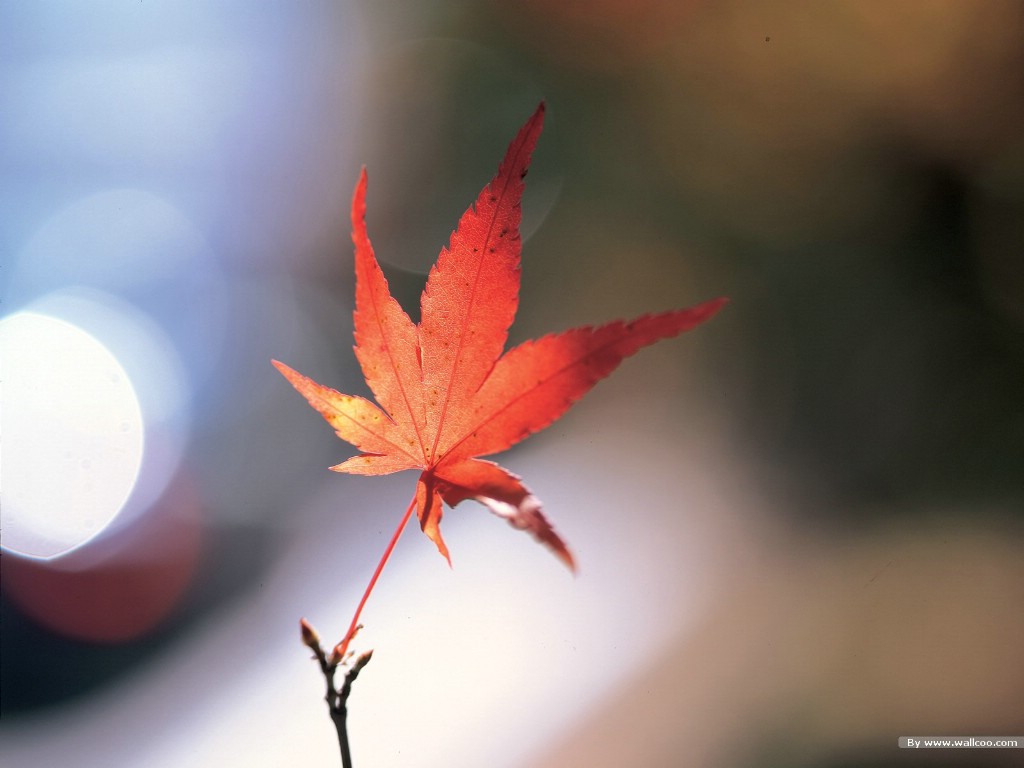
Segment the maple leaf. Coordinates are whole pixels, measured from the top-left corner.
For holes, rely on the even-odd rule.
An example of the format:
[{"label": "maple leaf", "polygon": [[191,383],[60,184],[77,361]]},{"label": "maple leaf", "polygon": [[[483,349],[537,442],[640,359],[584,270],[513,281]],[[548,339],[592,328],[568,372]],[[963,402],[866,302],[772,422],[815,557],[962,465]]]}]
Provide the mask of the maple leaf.
[{"label": "maple leaf", "polygon": [[517,309],[520,280],[520,206],[528,165],[543,124],[545,107],[542,102],[511,143],[496,175],[465,213],[429,274],[421,299],[421,322],[415,325],[391,294],[368,237],[365,222],[366,173],[363,169],[353,195],[352,218],[356,279],[355,354],[377,403],[327,388],[275,360],[274,365],[344,439],[362,452],[330,469],[361,475],[382,475],[408,469],[421,469],[414,502],[421,528],[451,563],[440,529],[444,502],[451,506],[472,498],[549,547],[571,569],[576,569],[572,553],[541,511],[541,504],[516,474],[480,457],[498,453],[552,423],[625,358],[641,348],[690,329],[714,315],[726,301],[723,297],[689,308],[543,336],[504,352],[507,333]]}]

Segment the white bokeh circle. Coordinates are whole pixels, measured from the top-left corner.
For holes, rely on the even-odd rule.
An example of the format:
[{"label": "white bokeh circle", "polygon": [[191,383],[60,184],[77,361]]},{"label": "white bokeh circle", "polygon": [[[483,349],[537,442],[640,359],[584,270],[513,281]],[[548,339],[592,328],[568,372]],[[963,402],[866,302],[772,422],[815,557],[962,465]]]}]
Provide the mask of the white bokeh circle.
[{"label": "white bokeh circle", "polygon": [[0,492],[3,496],[3,549],[23,556],[48,559],[67,553],[98,535],[115,519],[131,493],[140,471],[144,444],[143,414],[131,380],[116,357],[99,340],[67,321],[26,310],[0,319],[0,449],[2,453]]}]

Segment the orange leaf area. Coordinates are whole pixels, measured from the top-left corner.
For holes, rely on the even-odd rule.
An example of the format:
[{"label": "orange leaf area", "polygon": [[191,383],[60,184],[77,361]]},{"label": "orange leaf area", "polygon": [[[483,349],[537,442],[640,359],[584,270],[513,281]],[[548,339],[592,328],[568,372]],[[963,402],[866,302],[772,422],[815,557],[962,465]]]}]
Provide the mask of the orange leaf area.
[{"label": "orange leaf area", "polygon": [[274,365],[328,422],[340,437],[362,453],[331,468],[335,471],[378,476],[412,468],[421,470],[414,503],[422,530],[448,559],[440,528],[444,504],[454,506],[467,499],[476,500],[515,527],[528,531],[574,571],[576,562],[567,546],[541,511],[541,504],[517,476],[494,463],[476,458],[497,453],[551,424],[597,383],[640,348],[687,331],[713,316],[727,300],[722,297],[693,307],[544,336],[505,351],[508,330],[516,313],[520,284],[520,205],[530,158],[542,128],[545,110],[543,102],[514,138],[494,178],[465,213],[429,275],[421,300],[421,323],[415,324],[392,296],[369,239],[365,223],[366,174],[363,170],[355,190],[352,209],[356,280],[355,353],[377,404],[327,388],[275,360]]}]

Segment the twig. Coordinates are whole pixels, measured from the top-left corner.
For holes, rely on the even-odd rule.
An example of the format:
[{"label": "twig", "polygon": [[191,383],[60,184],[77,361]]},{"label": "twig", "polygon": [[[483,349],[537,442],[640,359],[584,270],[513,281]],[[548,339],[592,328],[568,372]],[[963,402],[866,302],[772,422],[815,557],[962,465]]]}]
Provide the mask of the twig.
[{"label": "twig", "polygon": [[343,684],[340,689],[336,687],[335,674],[342,661],[334,656],[328,657],[321,646],[318,634],[306,620],[302,619],[300,623],[303,641],[314,653],[325,679],[326,687],[325,699],[327,703],[331,719],[336,728],[343,768],[352,768],[352,763],[347,731],[347,700],[351,692],[352,684],[372,657],[372,651],[368,651],[357,658],[345,675]]}]

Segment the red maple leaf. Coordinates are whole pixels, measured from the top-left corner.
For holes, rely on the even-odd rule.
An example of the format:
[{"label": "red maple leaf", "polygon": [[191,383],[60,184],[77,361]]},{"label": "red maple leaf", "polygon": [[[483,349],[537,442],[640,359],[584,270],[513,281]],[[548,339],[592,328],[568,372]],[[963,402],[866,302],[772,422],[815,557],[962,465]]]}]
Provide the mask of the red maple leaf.
[{"label": "red maple leaf", "polygon": [[440,528],[444,502],[451,506],[472,498],[548,546],[570,569],[575,569],[574,557],[541,511],[541,504],[517,476],[494,463],[477,458],[499,452],[552,423],[625,358],[644,346],[689,330],[714,315],[726,301],[723,297],[693,307],[544,336],[503,353],[507,335],[517,307],[520,282],[520,203],[529,161],[544,122],[543,102],[514,138],[496,175],[465,213],[430,273],[421,298],[421,321],[417,326],[392,296],[374,253],[365,227],[366,170],[355,188],[352,211],[356,279],[355,354],[378,404],[327,388],[275,360],[274,365],[344,439],[363,452],[330,469],[354,474],[380,475],[408,469],[421,469],[415,496],[395,538],[415,507],[422,530],[448,559]]}]

